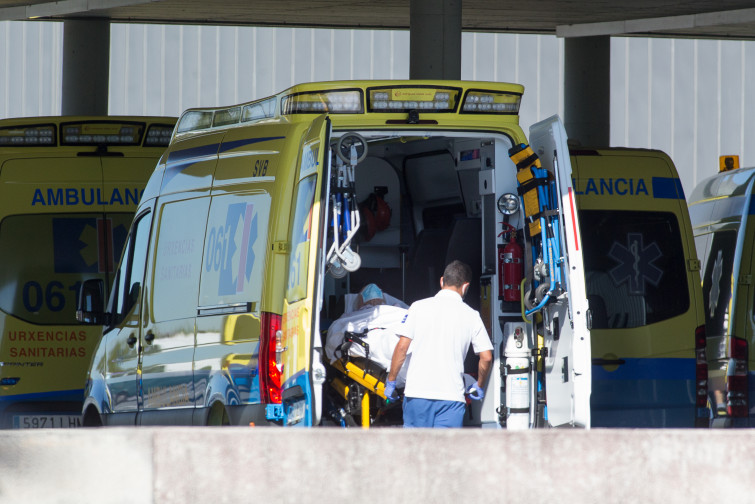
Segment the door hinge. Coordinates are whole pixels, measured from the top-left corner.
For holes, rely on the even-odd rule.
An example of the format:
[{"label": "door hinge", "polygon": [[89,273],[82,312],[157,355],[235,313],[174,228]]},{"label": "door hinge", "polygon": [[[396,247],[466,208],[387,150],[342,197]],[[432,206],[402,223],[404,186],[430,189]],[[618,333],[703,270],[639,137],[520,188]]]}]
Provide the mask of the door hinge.
[{"label": "door hinge", "polygon": [[283,254],[287,254],[289,251],[289,247],[288,242],[284,241],[277,241],[272,243],[272,250],[274,253]]},{"label": "door hinge", "polygon": [[701,264],[700,260],[696,259],[689,259],[688,262],[688,270],[691,271],[700,271],[701,269]]},{"label": "door hinge", "polygon": [[752,275],[746,274],[740,275],[738,284],[743,285],[751,285],[752,283]]}]

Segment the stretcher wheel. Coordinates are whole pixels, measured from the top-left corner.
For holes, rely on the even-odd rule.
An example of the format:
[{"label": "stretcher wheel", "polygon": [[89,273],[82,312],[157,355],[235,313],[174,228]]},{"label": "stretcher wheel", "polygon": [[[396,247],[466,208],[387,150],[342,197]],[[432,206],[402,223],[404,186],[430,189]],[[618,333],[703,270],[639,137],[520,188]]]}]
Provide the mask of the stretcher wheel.
[{"label": "stretcher wheel", "polygon": [[349,133],[342,136],[337,142],[335,151],[337,155],[344,163],[349,164],[351,163],[350,154],[352,145],[355,147],[357,156],[357,163],[361,162],[367,156],[367,142],[362,136],[356,133]]},{"label": "stretcher wheel", "polygon": [[329,264],[328,272],[332,277],[337,278],[342,278],[348,273],[337,257],[335,257]]},{"label": "stretcher wheel", "polygon": [[360,255],[347,248],[342,255],[344,260],[343,267],[346,271],[351,272],[357,271],[361,265],[361,260]]}]

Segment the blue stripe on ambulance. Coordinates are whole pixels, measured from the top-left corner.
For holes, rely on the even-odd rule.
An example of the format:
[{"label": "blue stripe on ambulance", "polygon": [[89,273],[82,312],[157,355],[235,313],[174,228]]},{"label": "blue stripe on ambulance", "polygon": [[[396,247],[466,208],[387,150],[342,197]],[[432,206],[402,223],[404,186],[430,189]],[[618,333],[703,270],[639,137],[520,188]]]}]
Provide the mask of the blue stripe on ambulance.
[{"label": "blue stripe on ambulance", "polygon": [[[76,402],[79,406],[83,399],[84,393],[83,389],[76,390],[56,391],[37,393],[33,393],[10,395],[0,396],[0,413],[11,405],[15,405],[26,402],[27,403],[41,402],[50,403]],[[42,413],[36,412],[33,414],[40,414]]]},{"label": "blue stripe on ambulance", "polygon": [[578,185],[576,179],[572,181],[578,195],[611,196],[651,196],[657,199],[676,199],[685,200],[684,193],[681,182],[678,178],[668,177],[651,177],[651,195],[644,179],[618,178],[594,178],[578,179],[583,185]]},{"label": "blue stripe on ambulance", "polygon": [[608,371],[601,365],[592,365],[592,382],[591,411],[593,427],[620,427],[624,426],[643,427],[690,427],[694,425],[695,411],[695,358],[623,358],[624,364],[620,365],[613,371]]},{"label": "blue stripe on ambulance", "polygon": [[684,200],[685,198],[681,182],[678,178],[660,177],[652,177],[652,183],[653,197],[661,199],[680,199]]},{"label": "blue stripe on ambulance", "polygon": [[214,156],[244,146],[264,142],[283,139],[286,137],[277,137],[248,138],[226,142],[222,142],[188,148],[179,150],[171,151],[168,156],[162,187],[165,187],[167,183],[184,170],[210,156]]}]

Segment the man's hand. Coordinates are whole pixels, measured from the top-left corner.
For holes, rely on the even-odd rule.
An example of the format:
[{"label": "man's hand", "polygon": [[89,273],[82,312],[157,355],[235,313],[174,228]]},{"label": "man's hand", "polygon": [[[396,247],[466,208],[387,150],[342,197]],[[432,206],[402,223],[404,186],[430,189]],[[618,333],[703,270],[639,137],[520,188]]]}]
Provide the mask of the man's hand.
[{"label": "man's hand", "polygon": [[467,392],[468,396],[470,399],[478,401],[483,399],[485,394],[483,389],[478,383],[474,383],[468,387]]},{"label": "man's hand", "polygon": [[387,401],[394,401],[398,399],[395,391],[396,385],[396,381],[387,381],[385,385],[384,392]]}]

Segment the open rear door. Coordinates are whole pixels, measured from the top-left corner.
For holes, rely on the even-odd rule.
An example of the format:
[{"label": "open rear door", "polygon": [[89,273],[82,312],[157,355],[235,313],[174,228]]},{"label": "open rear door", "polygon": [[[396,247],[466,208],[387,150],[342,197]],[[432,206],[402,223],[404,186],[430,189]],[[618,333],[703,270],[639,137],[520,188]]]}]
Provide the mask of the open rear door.
[{"label": "open rear door", "polygon": [[324,115],[315,118],[301,140],[290,221],[289,240],[289,263],[282,318],[282,337],[278,348],[282,370],[283,425],[310,426],[319,423],[321,409],[321,392],[325,371],[317,349],[321,347],[319,331],[319,318],[321,283],[321,246],[327,209],[327,191],[330,157],[329,152],[330,120]]},{"label": "open rear door", "polygon": [[539,157],[543,167],[551,173],[555,180],[558,208],[558,219],[553,242],[554,248],[558,249],[555,262],[560,266],[557,271],[551,271],[551,276],[558,275],[563,290],[542,308],[544,345],[547,350],[545,365],[547,409],[548,424],[553,427],[564,426],[590,427],[591,363],[591,344],[587,321],[588,307],[585,286],[581,242],[575,196],[572,186],[572,173],[565,129],[557,115],[531,126],[530,131],[530,146]]}]

